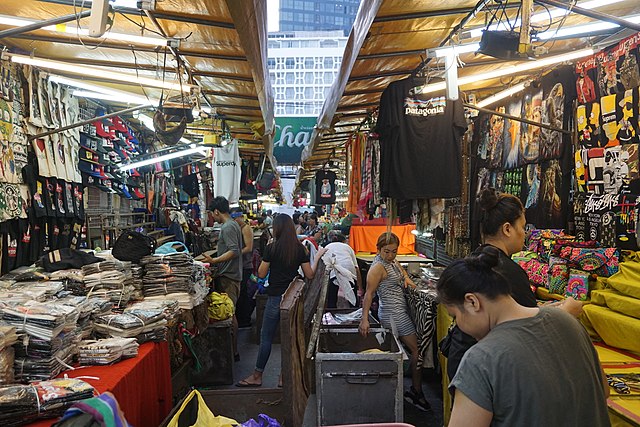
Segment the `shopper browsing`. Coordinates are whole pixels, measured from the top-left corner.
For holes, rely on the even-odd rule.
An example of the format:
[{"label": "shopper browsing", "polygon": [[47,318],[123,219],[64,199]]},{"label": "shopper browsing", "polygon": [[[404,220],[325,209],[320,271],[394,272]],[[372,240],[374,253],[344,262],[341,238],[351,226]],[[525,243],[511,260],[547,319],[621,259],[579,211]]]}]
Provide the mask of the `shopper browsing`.
[{"label": "shopper browsing", "polygon": [[229,203],[226,198],[219,196],[212,201],[210,208],[210,213],[215,222],[222,224],[217,245],[217,257],[213,258],[204,254],[205,261],[211,264],[218,266],[218,271],[215,280],[215,287],[216,291],[226,293],[232,301],[234,305],[233,328],[233,347],[235,360],[239,360],[239,355],[237,349],[237,330],[238,326],[235,311],[240,291],[240,283],[242,279],[242,267],[243,265],[241,253],[242,249],[242,233],[240,227],[235,220],[231,218],[229,210]]},{"label": "shopper browsing", "polygon": [[415,325],[409,313],[409,309],[404,294],[404,290],[407,286],[416,287],[408,275],[396,260],[396,256],[400,241],[396,234],[387,232],[379,236],[377,243],[378,252],[367,275],[367,286],[363,302],[362,319],[359,325],[359,331],[364,337],[369,333],[370,325],[368,319],[368,314],[376,291],[379,298],[379,307],[378,316],[382,325],[397,335],[405,346],[409,349],[412,374],[412,385],[409,391],[405,392],[405,396],[421,409],[427,411],[431,409],[423,394],[422,387],[421,369],[418,363],[418,346]]},{"label": "shopper browsing", "polygon": [[[440,300],[461,330],[480,341],[465,354],[450,386],[457,391],[449,427],[468,426],[536,426],[555,427],[578,426],[610,426],[606,400],[608,386],[596,352],[586,331],[575,318],[561,310],[550,308],[525,307],[514,301],[507,278],[495,270],[503,255],[498,248],[486,246],[477,255],[453,262],[443,273],[437,285]],[[551,409],[549,402],[566,403]]]},{"label": "shopper browsing", "polygon": [[[526,222],[523,205],[517,197],[506,193],[498,193],[492,188],[484,188],[477,200],[481,210],[480,217],[480,229],[484,243],[473,254],[480,254],[485,247],[492,247],[499,250],[499,262],[494,269],[509,281],[511,292],[511,297],[519,304],[525,307],[537,307],[537,302],[535,296],[530,286],[527,273],[515,262],[510,258],[513,254],[522,250],[524,246]],[[450,381],[455,375],[464,353],[477,342],[475,338],[463,332],[455,325],[447,338],[448,342],[448,349],[442,351],[447,358],[447,371]],[[572,298],[568,298],[562,302],[553,305],[566,311],[576,317],[582,312],[582,303]]]},{"label": "shopper browsing", "polygon": [[305,232],[307,236],[312,238],[318,243],[320,243],[322,236],[322,227],[318,223],[318,216],[314,213],[309,216],[307,222],[307,228]]},{"label": "shopper browsing", "polygon": [[233,208],[230,214],[233,219],[237,222],[241,229],[242,235],[242,278],[240,286],[240,291],[237,303],[236,314],[239,328],[251,326],[251,316],[255,307],[255,301],[253,297],[255,292],[249,292],[250,277],[253,272],[253,231],[245,219],[243,211],[239,208]]},{"label": "shopper browsing", "polygon": [[[309,261],[309,255],[297,238],[293,221],[291,217],[285,214],[280,214],[274,220],[273,228],[274,236],[274,241],[266,246],[261,264],[258,270],[258,277],[265,278],[269,273],[269,284],[266,290],[268,297],[264,312],[260,340],[260,345],[254,373],[235,385],[239,387],[257,387],[262,386],[263,372],[270,356],[273,338],[279,325],[280,315],[280,302],[283,294],[297,275],[298,268],[302,267],[305,277],[311,280],[314,276],[316,264],[312,267]],[[325,250],[321,249],[318,254],[317,260],[321,257]]]},{"label": "shopper browsing", "polygon": [[345,296],[352,306],[356,305],[357,301],[355,297],[356,283],[357,285],[357,295],[362,297],[362,280],[355,253],[351,247],[346,242],[345,236],[341,233],[337,231],[330,231],[328,237],[330,242],[326,247],[327,251],[323,258],[325,265],[332,265],[334,266],[330,273],[327,297],[327,308],[337,308],[338,294],[339,288],[342,287]]}]

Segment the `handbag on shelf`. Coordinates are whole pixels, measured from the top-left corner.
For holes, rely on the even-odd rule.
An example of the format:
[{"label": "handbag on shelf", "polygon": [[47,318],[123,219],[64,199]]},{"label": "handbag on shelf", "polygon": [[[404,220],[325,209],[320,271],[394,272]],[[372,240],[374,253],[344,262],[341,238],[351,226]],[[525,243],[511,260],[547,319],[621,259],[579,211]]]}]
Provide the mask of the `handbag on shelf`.
[{"label": "handbag on shelf", "polygon": [[619,263],[618,250],[615,248],[578,248],[567,246],[560,250],[560,257],[566,259],[568,262],[577,266],[582,270],[594,273],[599,276],[608,277],[618,272],[619,268]]},{"label": "handbag on shelf", "polygon": [[534,258],[527,261],[522,261],[518,262],[520,266],[524,269],[527,274],[529,278],[529,281],[537,286],[547,287],[548,285],[549,265],[538,260]]},{"label": "handbag on shelf", "polygon": [[141,258],[142,258],[153,253],[157,245],[156,241],[154,238],[139,232],[131,230],[124,230],[115,243],[111,254],[117,259],[121,261],[129,261],[139,263]]}]

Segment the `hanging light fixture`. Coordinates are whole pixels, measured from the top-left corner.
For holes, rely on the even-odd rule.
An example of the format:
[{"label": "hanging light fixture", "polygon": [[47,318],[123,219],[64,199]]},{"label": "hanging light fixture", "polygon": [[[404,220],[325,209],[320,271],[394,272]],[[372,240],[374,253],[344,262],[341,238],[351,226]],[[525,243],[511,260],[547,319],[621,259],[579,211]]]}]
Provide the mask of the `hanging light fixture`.
[{"label": "hanging light fixture", "polygon": [[29,56],[9,53],[12,62],[55,70],[97,78],[102,78],[131,84],[132,83],[138,84],[145,86],[167,89],[186,92],[191,92],[192,85],[167,82],[160,80],[138,76],[134,74],[130,74],[105,70],[101,68],[69,63],[47,59],[31,57]]}]

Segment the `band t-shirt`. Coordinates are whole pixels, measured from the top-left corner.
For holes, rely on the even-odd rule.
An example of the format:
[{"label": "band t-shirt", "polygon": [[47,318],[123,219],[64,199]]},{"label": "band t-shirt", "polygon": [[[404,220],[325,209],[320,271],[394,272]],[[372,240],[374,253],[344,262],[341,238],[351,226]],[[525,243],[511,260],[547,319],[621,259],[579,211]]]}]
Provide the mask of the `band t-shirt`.
[{"label": "band t-shirt", "polygon": [[380,135],[381,153],[381,192],[383,197],[407,200],[435,198],[451,198],[461,196],[461,158],[459,142],[467,128],[462,101],[450,101],[443,95],[413,93],[413,89],[420,84],[419,79],[407,78],[390,84],[381,96],[379,115],[377,129]]},{"label": "band t-shirt", "polygon": [[315,205],[329,205],[335,203],[336,197],[335,180],[336,182],[336,173],[331,171],[319,170],[315,176],[316,194]]}]

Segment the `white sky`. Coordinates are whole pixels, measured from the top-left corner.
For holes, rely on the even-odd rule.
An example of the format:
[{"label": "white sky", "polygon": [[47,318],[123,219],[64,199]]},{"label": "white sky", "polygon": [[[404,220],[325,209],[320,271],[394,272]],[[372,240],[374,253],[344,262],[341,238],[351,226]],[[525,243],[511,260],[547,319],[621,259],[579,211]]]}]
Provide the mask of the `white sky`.
[{"label": "white sky", "polygon": [[279,31],[279,0],[267,0],[267,12],[268,28],[268,32],[275,32]]}]

